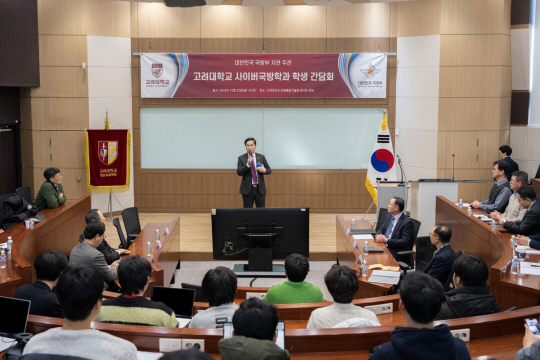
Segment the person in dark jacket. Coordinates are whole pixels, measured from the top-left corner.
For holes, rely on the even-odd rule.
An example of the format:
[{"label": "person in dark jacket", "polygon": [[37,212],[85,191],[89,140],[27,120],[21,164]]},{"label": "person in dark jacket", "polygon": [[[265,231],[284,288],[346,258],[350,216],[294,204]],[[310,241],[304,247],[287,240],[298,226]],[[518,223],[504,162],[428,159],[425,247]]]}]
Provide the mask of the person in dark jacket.
[{"label": "person in dark jacket", "polygon": [[31,304],[29,313],[33,315],[61,318],[65,317],[57,300],[55,292],[55,287],[61,274],[68,265],[67,257],[59,251],[55,250],[50,250],[44,252],[39,255],[34,262],[34,267],[36,271],[36,276],[38,280],[34,283],[21,286],[16,292],[15,297],[19,299],[30,300]]},{"label": "person in dark jacket", "polygon": [[441,309],[435,320],[442,320],[467,317],[491,314],[499,312],[500,309],[496,299],[495,294],[490,294],[487,282],[489,275],[489,270],[485,261],[477,256],[469,255],[463,255],[456,260],[454,264],[454,275],[453,277],[456,288],[450,291],[445,294],[446,301],[442,305]]},{"label": "person in dark jacket", "polygon": [[58,168],[52,167],[46,169],[43,174],[46,181],[42,185],[36,196],[35,205],[40,211],[46,208],[53,209],[66,203],[66,197],[62,185],[62,181],[63,177]]},{"label": "person in dark jacket", "polygon": [[504,146],[499,147],[499,159],[504,161],[507,162],[510,166],[510,170],[508,174],[508,180],[510,180],[511,176],[515,171],[519,171],[519,166],[510,156],[512,152],[512,148],[511,147],[507,145],[502,145]]},{"label": "person in dark jacket", "polygon": [[449,244],[452,233],[451,229],[444,225],[436,225],[432,230],[430,234],[430,242],[437,247],[437,249],[433,257],[423,270],[423,272],[435,278],[444,286],[451,273],[452,267],[456,258],[454,251]]},{"label": "person in dark jacket", "polygon": [[433,321],[440,310],[444,298],[442,285],[435,279],[421,272],[409,272],[404,278],[400,290],[400,296],[399,309],[403,314],[406,320],[407,327],[397,326],[391,334],[391,341],[380,345],[374,348],[370,360],[380,360],[384,359],[393,360],[415,360],[419,359],[456,360],[470,359],[470,354],[464,342],[460,339],[454,338],[446,324],[439,325],[434,327]]},{"label": "person in dark jacket", "polygon": [[511,172],[510,166],[507,162],[500,160],[493,162],[492,176],[495,182],[491,190],[487,200],[480,202],[478,200],[474,200],[470,205],[474,208],[479,208],[489,213],[496,211],[500,213],[504,212],[506,208],[512,193],[510,189],[508,177]]},{"label": "person in dark jacket", "polygon": [[512,233],[523,235],[535,235],[540,234],[540,202],[537,201],[535,189],[528,185],[524,185],[516,191],[519,204],[527,210],[522,220],[513,222],[511,221],[505,221],[503,225],[505,229]]},{"label": "person in dark jacket", "polygon": [[[103,254],[108,265],[111,265],[114,261],[119,260],[120,256],[125,254],[128,255],[132,252],[124,249],[114,249],[110,246],[106,240],[106,237],[104,237],[103,242],[96,248]],[[105,224],[106,219],[101,211],[97,209],[90,209],[85,216],[85,221],[87,225],[92,221],[97,221]],[[78,241],[83,242],[84,241],[84,237],[80,236]]]}]

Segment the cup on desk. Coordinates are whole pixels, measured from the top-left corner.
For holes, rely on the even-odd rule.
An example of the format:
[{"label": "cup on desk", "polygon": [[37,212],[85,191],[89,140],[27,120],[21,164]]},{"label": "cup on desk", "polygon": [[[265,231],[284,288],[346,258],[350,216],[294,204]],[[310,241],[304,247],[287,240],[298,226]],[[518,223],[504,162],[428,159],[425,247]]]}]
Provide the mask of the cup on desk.
[{"label": "cup on desk", "polygon": [[31,228],[30,227],[30,220],[28,219],[26,220],[24,220],[26,228],[27,229]]},{"label": "cup on desk", "polygon": [[516,254],[519,261],[523,261],[525,258],[527,246],[517,246],[516,249]]}]

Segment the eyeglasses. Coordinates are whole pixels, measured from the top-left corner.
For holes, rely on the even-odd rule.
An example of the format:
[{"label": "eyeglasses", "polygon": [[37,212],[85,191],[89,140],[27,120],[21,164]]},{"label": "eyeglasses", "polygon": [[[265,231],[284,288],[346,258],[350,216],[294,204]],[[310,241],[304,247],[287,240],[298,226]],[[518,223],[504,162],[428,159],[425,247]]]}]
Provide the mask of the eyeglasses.
[{"label": "eyeglasses", "polygon": [[54,178],[62,178],[63,177],[61,173],[57,174]]},{"label": "eyeglasses", "polygon": [[438,236],[432,233],[429,233],[429,235],[434,237],[438,237]]}]

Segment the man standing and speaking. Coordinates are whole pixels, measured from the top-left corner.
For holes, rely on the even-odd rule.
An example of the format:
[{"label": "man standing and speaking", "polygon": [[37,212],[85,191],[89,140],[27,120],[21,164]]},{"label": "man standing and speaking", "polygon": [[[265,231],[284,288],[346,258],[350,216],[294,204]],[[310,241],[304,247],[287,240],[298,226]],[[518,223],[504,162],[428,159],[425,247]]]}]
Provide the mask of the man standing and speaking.
[{"label": "man standing and speaking", "polygon": [[256,147],[256,140],[251,137],[244,141],[247,153],[238,157],[237,174],[242,177],[240,188],[240,192],[243,198],[243,204],[244,208],[252,208],[254,201],[257,208],[264,208],[266,191],[264,176],[271,174],[271,169],[264,155],[259,153],[255,153]]}]

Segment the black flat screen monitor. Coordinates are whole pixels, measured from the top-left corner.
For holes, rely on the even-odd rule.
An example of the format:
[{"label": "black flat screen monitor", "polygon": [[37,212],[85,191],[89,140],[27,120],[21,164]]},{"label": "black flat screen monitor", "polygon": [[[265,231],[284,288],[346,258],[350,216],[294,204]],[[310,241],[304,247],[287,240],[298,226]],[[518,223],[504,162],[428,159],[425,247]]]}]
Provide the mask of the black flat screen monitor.
[{"label": "black flat screen monitor", "polygon": [[212,209],[212,217],[213,258],[219,260],[248,260],[248,248],[272,248],[273,259],[284,259],[292,253],[299,253],[309,258],[309,208],[254,208],[250,209],[237,208],[233,209]]},{"label": "black flat screen monitor", "polygon": [[31,302],[26,300],[4,297],[0,297],[0,308],[3,309],[3,318],[0,322],[0,336],[6,336],[4,334],[11,334],[24,333],[26,330],[27,321]]},{"label": "black flat screen monitor", "polygon": [[152,287],[151,300],[155,301],[162,302],[169,307],[175,312],[176,317],[187,318],[192,318],[195,298],[195,289],[174,288],[155,286]]}]

